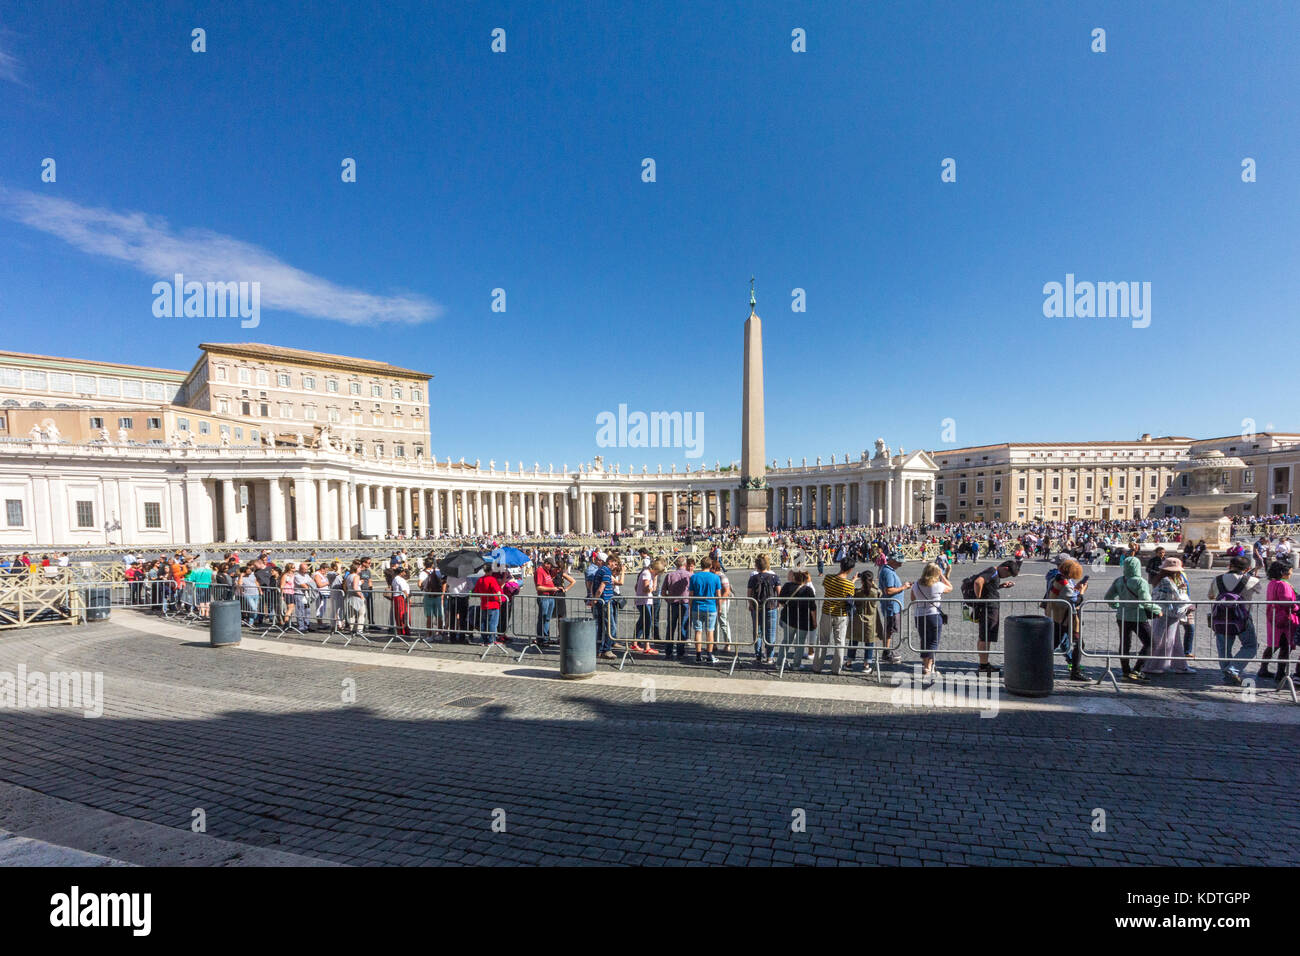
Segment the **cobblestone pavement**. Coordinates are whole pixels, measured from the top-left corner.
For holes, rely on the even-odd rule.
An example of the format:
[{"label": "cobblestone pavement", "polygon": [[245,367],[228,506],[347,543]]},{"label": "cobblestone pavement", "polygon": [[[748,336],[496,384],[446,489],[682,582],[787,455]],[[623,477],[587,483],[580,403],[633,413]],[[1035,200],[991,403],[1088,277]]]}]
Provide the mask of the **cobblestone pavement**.
[{"label": "cobblestone pavement", "polygon": [[89,720],[70,710],[20,709],[0,713],[0,780],[128,817],[188,830],[196,807],[203,810],[211,837],[346,863],[825,863],[1294,864],[1300,861],[1300,809],[1295,809],[1293,765],[1300,729],[1241,703],[1243,720],[1016,710],[983,720],[973,711],[925,710],[830,699],[668,691],[647,702],[642,688],[446,673],[392,666],[376,651],[373,664],[206,648],[203,632],[162,623],[141,630],[121,612],[111,622],[79,628],[50,627],[0,635],[0,671],[103,671],[105,714]]}]

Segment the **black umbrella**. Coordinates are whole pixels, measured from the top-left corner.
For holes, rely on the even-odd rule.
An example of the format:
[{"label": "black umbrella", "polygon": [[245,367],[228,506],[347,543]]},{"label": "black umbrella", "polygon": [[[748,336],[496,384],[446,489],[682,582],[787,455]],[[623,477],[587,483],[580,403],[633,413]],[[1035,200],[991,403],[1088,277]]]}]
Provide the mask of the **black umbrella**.
[{"label": "black umbrella", "polygon": [[485,563],[481,554],[475,551],[466,549],[451,552],[437,562],[437,568],[449,577],[466,577],[483,568]]}]

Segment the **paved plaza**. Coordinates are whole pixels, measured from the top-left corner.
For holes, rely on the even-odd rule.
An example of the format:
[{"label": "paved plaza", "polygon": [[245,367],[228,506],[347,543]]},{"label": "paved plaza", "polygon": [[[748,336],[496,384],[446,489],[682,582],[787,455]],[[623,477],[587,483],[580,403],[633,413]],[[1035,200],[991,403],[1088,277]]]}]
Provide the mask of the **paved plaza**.
[{"label": "paved plaza", "polygon": [[[453,863],[1186,864],[1300,864],[1300,810],[1295,809],[1293,759],[1300,736],[1300,706],[1262,684],[1253,702],[1221,684],[1212,669],[1142,687],[1068,686],[1041,701],[1003,696],[996,717],[982,718],[977,709],[900,706],[890,685],[855,676],[774,675],[768,671],[642,663],[579,682],[559,680],[553,658],[479,658],[473,647],[404,652],[296,639],[246,640],[240,649],[211,650],[204,631],[118,609],[108,623],[9,632],[0,637],[0,670],[103,672],[104,715],[90,720],[71,710],[15,709],[0,719],[0,831],[126,863],[201,862]],[[1027,564],[1018,584],[1026,598],[1042,595],[1041,566]],[[191,832],[196,809],[205,821],[205,834]]]}]

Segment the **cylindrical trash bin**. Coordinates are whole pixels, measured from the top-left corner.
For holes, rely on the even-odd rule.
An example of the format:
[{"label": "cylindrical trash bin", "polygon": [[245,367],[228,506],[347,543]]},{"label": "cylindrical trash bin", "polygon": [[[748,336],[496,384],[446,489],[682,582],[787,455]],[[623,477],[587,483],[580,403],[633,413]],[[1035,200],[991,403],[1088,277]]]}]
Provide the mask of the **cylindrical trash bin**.
[{"label": "cylindrical trash bin", "polygon": [[1019,696],[1042,697],[1050,695],[1054,686],[1053,663],[1053,647],[1054,629],[1051,619],[1040,615],[1017,615],[1003,620],[1004,660],[1003,673],[1006,691]]},{"label": "cylindrical trash bin", "polygon": [[110,617],[111,605],[111,592],[108,587],[100,586],[92,586],[84,589],[85,621],[92,621],[106,620]]},{"label": "cylindrical trash bin", "polygon": [[240,605],[238,601],[225,600],[223,601],[212,601],[209,606],[210,616],[210,647],[237,647],[241,642],[241,626]]},{"label": "cylindrical trash bin", "polygon": [[596,622],[590,618],[578,619],[567,618],[559,622],[560,676],[566,679],[580,679],[592,676],[596,672],[597,656],[597,631]]}]

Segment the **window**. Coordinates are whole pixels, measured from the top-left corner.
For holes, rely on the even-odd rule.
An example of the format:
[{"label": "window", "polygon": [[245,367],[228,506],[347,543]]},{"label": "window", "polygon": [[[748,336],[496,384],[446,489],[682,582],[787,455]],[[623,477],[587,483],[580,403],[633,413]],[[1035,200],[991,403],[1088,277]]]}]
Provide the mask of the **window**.
[{"label": "window", "polygon": [[329,379],[327,382],[327,391],[331,393],[338,393],[338,381],[335,379]]},{"label": "window", "polygon": [[1037,476],[1035,479],[1035,490],[1039,491],[1043,490],[1043,480],[1042,476]]},{"label": "window", "polygon": [[23,501],[20,499],[6,499],[6,518],[8,527],[22,527],[24,523],[23,508]]},{"label": "window", "polygon": [[177,420],[177,427],[178,431],[187,432],[190,430],[190,422],[188,418],[179,417]]},{"label": "window", "polygon": [[1243,485],[1253,485],[1253,469],[1246,469],[1243,473]]},{"label": "window", "polygon": [[241,366],[238,370],[238,382],[241,384],[249,384],[251,381],[250,369]]},{"label": "window", "polygon": [[79,500],[75,502],[76,514],[76,527],[80,529],[95,528],[94,513],[94,502],[86,500]]},{"label": "window", "polygon": [[976,482],[976,494],[984,494],[984,484],[985,484],[983,479],[978,479]]},{"label": "window", "polygon": [[414,447],[415,457],[417,459],[424,459],[424,446],[420,444],[416,444]]},{"label": "window", "polygon": [[109,397],[119,397],[121,393],[121,382],[117,379],[109,379],[101,378],[99,381],[99,393],[104,396]]},{"label": "window", "polygon": [[374,425],[379,426],[384,426],[384,418],[383,414],[378,412],[374,414]]},{"label": "window", "polygon": [[219,433],[224,436],[229,437],[231,433],[231,425],[221,424],[219,427]]},{"label": "window", "polygon": [[228,380],[228,374],[226,366],[215,366],[215,380],[217,381],[224,382]]},{"label": "window", "polygon": [[162,383],[149,382],[144,385],[145,391],[145,397],[152,401],[164,401],[164,389]]},{"label": "window", "polygon": [[133,429],[133,418],[129,417],[120,417],[118,420],[118,429]]},{"label": "window", "polygon": [[302,378],[302,387],[306,390],[315,390],[315,378],[312,376],[304,375]]},{"label": "window", "polygon": [[251,415],[251,406],[250,402],[245,401],[241,403],[241,414],[245,416]]},{"label": "window", "polygon": [[349,382],[349,392],[351,395],[358,396],[361,394],[361,387],[359,382]]},{"label": "window", "polygon": [[210,434],[211,430],[211,424],[207,421],[200,421],[199,426],[199,430],[200,434],[205,435]]},{"label": "window", "polygon": [[242,427],[235,427],[234,432],[234,436],[236,440],[243,440],[243,431]]},{"label": "window", "polygon": [[149,430],[160,430],[162,426],[161,418],[157,417],[148,417],[146,427]]},{"label": "window", "polygon": [[104,421],[102,417],[91,417],[89,420],[89,428],[96,430],[104,428]]},{"label": "window", "polygon": [[266,403],[261,403],[259,406],[259,413],[261,417],[269,417],[269,405]]},{"label": "window", "polygon": [[27,388],[41,390],[46,390],[47,385],[47,381],[45,373],[32,371],[24,371],[24,387]]},{"label": "window", "polygon": [[94,394],[96,390],[94,376],[78,375],[74,378],[76,383],[75,390],[80,394]]},{"label": "window", "polygon": [[371,388],[371,393],[372,397],[378,398],[382,397],[382,387],[377,384],[373,384]]},{"label": "window", "polygon": [[286,373],[279,373],[277,376],[277,386],[281,388],[289,388],[291,383],[290,375]]},{"label": "window", "polygon": [[1018,491],[1026,491],[1026,480],[1023,476],[1018,479]]},{"label": "window", "polygon": [[259,386],[264,386],[269,384],[269,373],[265,370],[259,369],[256,373],[256,384]]},{"label": "window", "polygon": [[317,421],[317,408],[313,405],[305,406],[304,413],[304,418],[309,421]]},{"label": "window", "polygon": [[402,387],[394,385],[396,386],[392,386],[391,395],[394,400],[402,400]]},{"label": "window", "polygon": [[160,502],[144,502],[144,525],[146,529],[161,529],[162,525],[161,518],[161,507]]},{"label": "window", "polygon": [[1053,476],[1052,481],[1052,490],[1060,491],[1060,476]]},{"label": "window", "polygon": [[967,482],[961,480],[959,483],[958,493],[961,495],[965,495],[967,492]]},{"label": "window", "polygon": [[352,423],[358,425],[362,424],[362,412],[359,410],[353,410],[351,414],[352,419]]},{"label": "window", "polygon": [[62,373],[50,373],[49,378],[50,391],[70,392],[73,391],[74,380],[72,374]]},{"label": "window", "polygon": [[1069,478],[1069,484],[1068,486],[1070,490],[1077,490],[1077,476],[1071,475]]},{"label": "window", "polygon": [[328,410],[328,421],[332,423],[339,423],[341,419],[340,410],[336,407],[331,406]]},{"label": "window", "polygon": [[7,387],[18,388],[22,386],[22,375],[21,370],[13,368],[4,368],[0,370],[0,385]]},{"label": "window", "polygon": [[384,447],[382,443],[376,443],[375,448],[375,454],[377,458],[383,457],[384,453]]},{"label": "window", "polygon": [[230,407],[228,398],[220,398],[218,401],[218,411],[222,414],[228,414]]},{"label": "window", "polygon": [[422,389],[418,388],[412,388],[411,393],[411,400],[416,403],[423,403]]},{"label": "window", "polygon": [[140,399],[142,396],[142,385],[138,380],[128,379],[124,381],[123,393],[125,398]]},{"label": "window", "polygon": [[289,419],[293,418],[293,411],[292,406],[286,403],[282,403],[280,406],[280,417],[283,419]]},{"label": "window", "polygon": [[406,457],[404,444],[398,442],[394,447],[394,456],[397,458],[404,458]]},{"label": "window", "polygon": [[1002,480],[999,478],[995,478],[993,482],[993,491],[995,494],[1001,492],[1002,488]]}]

